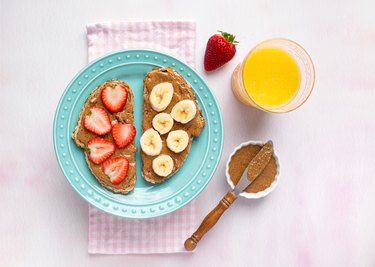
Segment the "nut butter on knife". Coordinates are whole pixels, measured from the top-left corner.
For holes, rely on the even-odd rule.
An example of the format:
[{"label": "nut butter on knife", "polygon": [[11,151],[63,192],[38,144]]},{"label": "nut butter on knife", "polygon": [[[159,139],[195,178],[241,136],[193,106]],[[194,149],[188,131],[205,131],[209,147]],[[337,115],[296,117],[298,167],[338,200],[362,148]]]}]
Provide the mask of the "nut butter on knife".
[{"label": "nut butter on knife", "polygon": [[237,198],[239,194],[247,188],[262,172],[269,162],[273,154],[273,146],[272,141],[268,141],[251,161],[248,166],[243,173],[239,181],[233,190],[229,191],[222,199],[219,203],[203,220],[201,224],[191,237],[186,240],[184,244],[186,250],[191,251],[195,249],[198,243],[201,239],[217,222],[222,215],[230,206]]}]

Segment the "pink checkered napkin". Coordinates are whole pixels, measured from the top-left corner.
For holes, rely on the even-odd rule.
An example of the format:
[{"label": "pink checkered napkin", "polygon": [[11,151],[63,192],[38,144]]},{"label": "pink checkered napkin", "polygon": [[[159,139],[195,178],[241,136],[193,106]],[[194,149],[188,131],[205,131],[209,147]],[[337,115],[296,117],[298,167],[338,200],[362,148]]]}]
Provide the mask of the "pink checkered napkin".
[{"label": "pink checkered napkin", "polygon": [[[195,205],[194,201],[179,210],[167,215],[153,219],[141,220],[135,220],[125,219],[107,214],[89,205],[89,236],[88,253],[114,254],[128,254],[167,253],[184,252],[183,244],[185,239],[194,230],[195,220]],[[90,61],[108,52],[126,48],[148,48],[166,52],[182,59],[190,65],[195,66],[195,23],[191,22],[107,22],[103,23],[91,24],[87,26],[88,52],[88,60]]]}]

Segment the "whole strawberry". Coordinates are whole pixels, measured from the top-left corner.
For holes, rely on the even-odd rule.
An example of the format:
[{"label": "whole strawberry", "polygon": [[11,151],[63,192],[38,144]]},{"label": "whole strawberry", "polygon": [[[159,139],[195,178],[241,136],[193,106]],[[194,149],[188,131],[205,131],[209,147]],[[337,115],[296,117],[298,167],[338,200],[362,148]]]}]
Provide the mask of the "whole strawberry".
[{"label": "whole strawberry", "polygon": [[219,30],[220,34],[216,34],[210,37],[207,43],[207,45],[204,60],[204,67],[206,71],[211,71],[216,69],[220,67],[231,60],[235,56],[236,50],[236,46],[239,42],[235,40],[235,36],[229,33],[220,31]]}]

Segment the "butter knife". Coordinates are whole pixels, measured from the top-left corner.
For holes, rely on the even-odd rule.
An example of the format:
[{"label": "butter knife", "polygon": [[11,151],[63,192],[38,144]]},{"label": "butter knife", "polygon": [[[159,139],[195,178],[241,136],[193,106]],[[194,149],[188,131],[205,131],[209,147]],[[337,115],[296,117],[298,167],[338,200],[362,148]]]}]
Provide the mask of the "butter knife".
[{"label": "butter knife", "polygon": [[239,194],[245,190],[262,172],[269,162],[272,156],[273,152],[273,145],[271,141],[268,141],[251,161],[247,167],[244,171],[241,177],[233,190],[228,191],[227,193],[213,210],[205,217],[200,225],[196,231],[185,241],[184,245],[186,250],[191,251],[195,249],[198,243],[201,239],[217,222],[223,214],[231,205],[237,198]]}]

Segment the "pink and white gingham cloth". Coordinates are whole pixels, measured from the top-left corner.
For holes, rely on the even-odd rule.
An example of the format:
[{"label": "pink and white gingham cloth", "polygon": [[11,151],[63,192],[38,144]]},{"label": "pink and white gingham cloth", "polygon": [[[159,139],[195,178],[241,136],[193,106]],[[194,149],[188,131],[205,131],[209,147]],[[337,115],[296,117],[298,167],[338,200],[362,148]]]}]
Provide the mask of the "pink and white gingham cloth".
[{"label": "pink and white gingham cloth", "polygon": [[[135,254],[184,252],[183,244],[185,239],[193,232],[195,224],[195,205],[194,201],[184,207],[172,213],[158,218],[143,220],[135,220],[125,219],[107,214],[89,205],[89,235],[88,252],[106,254]],[[127,22],[107,22],[87,25],[88,59],[90,61],[108,52],[128,48],[147,48],[172,54],[193,66],[195,65],[195,43],[196,31],[194,22]]]}]

